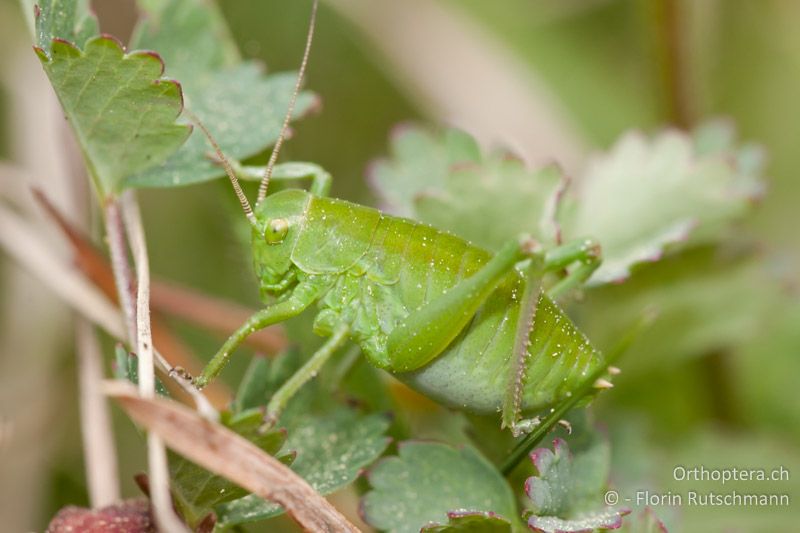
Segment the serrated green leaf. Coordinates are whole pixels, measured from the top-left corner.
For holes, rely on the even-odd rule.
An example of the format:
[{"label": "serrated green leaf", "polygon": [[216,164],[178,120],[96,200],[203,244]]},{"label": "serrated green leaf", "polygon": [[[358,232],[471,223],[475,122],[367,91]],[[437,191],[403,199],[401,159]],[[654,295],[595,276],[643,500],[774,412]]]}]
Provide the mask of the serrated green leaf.
[{"label": "serrated green leaf", "polygon": [[[295,423],[289,429],[289,437],[283,449],[296,452],[296,458],[291,468],[305,479],[321,494],[328,494],[353,482],[362,470],[380,456],[388,445],[389,439],[384,435],[390,423],[384,415],[359,416],[351,410],[343,408],[325,416],[311,417]],[[216,507],[219,526],[227,526],[269,518],[283,512],[282,508],[251,495]]]},{"label": "serrated green leaf", "polygon": [[424,526],[421,530],[421,533],[510,533],[512,529],[509,521],[490,512],[450,512],[448,515],[448,521],[446,525],[432,524]]},{"label": "serrated green leaf", "polygon": [[538,476],[531,476],[526,483],[526,491],[533,504],[532,509],[535,514],[566,517],[597,507],[609,474],[610,448],[605,440],[595,439],[594,445],[573,456],[566,442],[562,439],[554,439],[552,452],[549,448],[538,448],[531,453],[531,459],[538,472]]},{"label": "serrated green leaf", "polygon": [[608,480],[610,461],[610,449],[607,441],[596,436],[578,453],[572,455],[565,440],[558,438],[553,441],[553,451],[547,448],[538,448],[529,454],[538,474],[527,479],[525,490],[532,504],[528,525],[532,530],[550,533],[588,531],[599,528],[618,528],[621,524],[621,517],[629,511],[604,507],[603,492]]},{"label": "serrated green leaf", "polygon": [[296,451],[298,458],[294,468],[320,492],[327,494],[352,482],[361,470],[383,453],[389,442],[385,434],[390,422],[386,416],[377,414],[365,416],[357,416],[352,410],[343,408],[321,418],[313,417],[297,424],[291,431],[286,449]]},{"label": "serrated green leaf", "polygon": [[[212,133],[226,155],[231,158],[241,160],[257,154],[277,140],[295,81],[295,75],[283,73],[265,77],[254,63],[246,63],[234,68],[217,72],[204,85],[186,88],[187,105],[203,122]],[[131,177],[125,184],[134,187],[161,187],[185,185],[214,179],[224,174],[222,167],[208,158],[211,151],[207,141],[200,131],[196,131],[176,153],[162,164]],[[309,92],[299,94],[293,118],[301,117],[312,105],[314,98]]]},{"label": "serrated green leaf", "polygon": [[395,129],[390,140],[390,158],[378,161],[372,167],[369,180],[372,187],[382,200],[384,209],[400,216],[414,217],[416,213],[414,202],[418,194],[427,188],[440,189],[444,187],[448,175],[454,165],[468,163],[478,163],[480,159],[480,151],[474,139],[467,134],[458,130],[451,129],[438,136],[427,130],[416,126],[402,126]]},{"label": "serrated green leaf", "polygon": [[[172,0],[166,3],[140,2],[150,15],[137,29],[133,43],[140,48],[153,48],[168,59],[168,74],[180,79],[185,95],[187,108],[199,117],[215,138],[228,158],[240,160],[256,155],[276,142],[296,80],[296,73],[265,75],[262,68],[253,61],[241,62],[218,10],[199,0]],[[212,151],[201,131],[196,131],[179,151],[162,164],[130,177],[125,184],[134,187],[167,187],[202,182],[224,175],[223,168],[207,157]],[[293,115],[295,119],[306,113],[316,100],[310,92],[302,92],[298,97]]]},{"label": "serrated green leaf", "polygon": [[419,219],[440,228],[449,230],[487,249],[495,250],[521,233],[530,233],[543,243],[551,244],[556,241],[558,230],[553,218],[556,207],[555,203],[565,183],[560,170],[555,166],[544,167],[533,171],[527,170],[521,160],[497,157],[477,165],[456,167],[448,174],[444,190],[424,190],[416,199],[416,214]]},{"label": "serrated green leaf", "polygon": [[450,511],[492,512],[508,520],[515,520],[517,515],[514,496],[507,483],[494,467],[475,450],[468,446],[457,448],[444,444],[408,441],[400,444],[397,456],[385,458],[370,471],[369,480],[373,488],[363,499],[362,504],[365,520],[376,528],[392,532],[417,532],[429,522],[440,523],[446,521]]},{"label": "serrated green leaf", "polygon": [[161,162],[171,154],[184,142],[190,131],[189,127],[176,124],[175,120],[182,108],[181,88],[176,82],[160,78],[164,66],[156,54],[145,52],[124,53],[121,45],[114,38],[100,36],[88,40],[83,51],[71,44],[60,40],[53,41],[50,54],[39,48],[39,57],[74,130],[96,188],[102,198],[120,192],[127,176]]},{"label": "serrated green leaf", "polygon": [[[248,492],[222,477],[215,475],[177,454],[169,453],[170,471],[174,498],[185,519],[194,527],[219,504],[244,497]],[[257,409],[237,414],[223,413],[221,423],[247,439],[270,455],[276,455],[286,442],[286,432],[282,430],[271,431],[261,434],[259,428],[263,422],[263,413]],[[285,462],[290,461],[290,456],[281,458]]]},{"label": "serrated green leaf", "polygon": [[716,123],[699,130],[693,135],[668,130],[651,138],[634,132],[623,136],[608,153],[595,157],[578,182],[574,202],[561,218],[565,236],[573,238],[590,236],[598,240],[603,248],[603,263],[590,280],[591,285],[623,280],[629,276],[631,267],[638,263],[659,260],[668,246],[687,240],[690,234],[707,238],[714,237],[724,225],[741,216],[761,190],[762,186],[759,176],[761,161],[760,152],[750,147],[740,151],[732,146],[732,134]]},{"label": "serrated green leaf", "polygon": [[450,231],[486,248],[495,250],[521,233],[530,233],[544,243],[556,242],[558,230],[555,220],[558,199],[566,183],[561,171],[554,165],[532,170],[526,169],[522,161],[497,152],[483,158],[473,138],[458,130],[449,130],[437,137],[423,130],[411,128],[399,131],[392,139],[392,159],[378,162],[373,168],[371,183],[393,211]]},{"label": "serrated green leaf", "polygon": [[46,54],[50,55],[53,38],[69,41],[81,49],[88,39],[98,34],[99,30],[97,19],[90,9],[89,0],[40,0],[34,9],[35,17],[35,23],[36,43]]}]

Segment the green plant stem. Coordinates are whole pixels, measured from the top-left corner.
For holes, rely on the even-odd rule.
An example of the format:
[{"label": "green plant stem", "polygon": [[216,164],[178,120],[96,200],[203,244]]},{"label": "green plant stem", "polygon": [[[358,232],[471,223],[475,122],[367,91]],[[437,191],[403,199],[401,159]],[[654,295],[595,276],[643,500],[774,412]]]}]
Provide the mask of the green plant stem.
[{"label": "green plant stem", "polygon": [[525,455],[545,437],[565,414],[587,395],[593,392],[595,381],[605,375],[609,369],[607,364],[594,372],[587,379],[569,398],[562,402],[529,434],[517,445],[503,464],[501,468],[503,475],[508,476],[516,467]]},{"label": "green plant stem", "polygon": [[660,79],[663,89],[667,117],[670,122],[683,129],[689,129],[694,122],[692,105],[687,84],[687,74],[686,50],[682,42],[682,31],[680,6],[678,0],[656,0],[654,7],[654,19],[655,33]]}]

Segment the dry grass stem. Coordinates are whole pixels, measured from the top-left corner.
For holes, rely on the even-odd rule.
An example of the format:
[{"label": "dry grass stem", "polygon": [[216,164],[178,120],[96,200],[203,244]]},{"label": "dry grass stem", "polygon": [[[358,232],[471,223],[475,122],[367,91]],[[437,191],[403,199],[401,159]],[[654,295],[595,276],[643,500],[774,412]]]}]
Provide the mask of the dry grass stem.
[{"label": "dry grass stem", "polygon": [[80,423],[83,442],[85,468],[90,502],[93,508],[101,508],[120,501],[118,467],[117,458],[109,409],[100,387],[103,377],[101,350],[95,333],[91,324],[82,317],[76,317],[75,322],[79,377],[80,405]]},{"label": "dry grass stem", "polygon": [[96,288],[79,273],[65,264],[31,225],[9,209],[0,204],[0,246],[21,265],[38,278],[63,300],[88,319],[102,328],[113,337],[121,339],[125,338],[125,327],[117,308]]},{"label": "dry grass stem", "polygon": [[[149,262],[142,222],[137,202],[133,193],[125,192],[122,202],[122,211],[124,222],[134,259],[137,274],[136,321],[136,335],[135,339],[138,361],[139,394],[144,398],[155,398],[155,379],[154,356],[150,320],[149,293],[150,289]],[[156,522],[161,530],[171,532],[188,531],[173,510],[165,445],[158,433],[149,432],[147,438],[150,497]],[[122,280],[127,284],[130,280]],[[120,295],[122,300],[123,288]]]}]

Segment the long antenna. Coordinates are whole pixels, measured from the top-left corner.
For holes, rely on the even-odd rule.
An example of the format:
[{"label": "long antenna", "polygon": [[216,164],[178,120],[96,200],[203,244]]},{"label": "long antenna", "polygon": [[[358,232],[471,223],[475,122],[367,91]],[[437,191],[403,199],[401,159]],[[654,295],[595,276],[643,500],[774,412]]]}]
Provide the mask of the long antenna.
[{"label": "long antenna", "polygon": [[297,79],[281,129],[277,140],[258,190],[257,205],[265,198],[268,188],[269,182],[290,122],[305,73],[312,44],[318,6],[318,0],[314,0],[310,20],[305,48]]},{"label": "long antenna", "polygon": [[221,162],[230,180],[236,195],[239,200],[246,217],[251,226],[257,227],[257,222],[250,205],[242,189],[229,161],[223,153],[219,145],[199,118],[193,113],[186,108],[185,111],[190,118],[202,131],[209,141],[213,148],[219,161]]}]

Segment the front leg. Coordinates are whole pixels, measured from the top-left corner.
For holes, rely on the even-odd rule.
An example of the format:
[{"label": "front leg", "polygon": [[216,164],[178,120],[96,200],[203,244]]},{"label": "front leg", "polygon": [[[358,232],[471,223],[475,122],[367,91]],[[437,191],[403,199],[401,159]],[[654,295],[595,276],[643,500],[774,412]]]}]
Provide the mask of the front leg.
[{"label": "front leg", "polygon": [[345,324],[341,324],[334,330],[333,334],[313,356],[298,370],[274,393],[266,407],[262,430],[269,429],[275,425],[289,401],[305,383],[312,379],[332,356],[348,339],[349,327]]},{"label": "front leg", "polygon": [[318,295],[318,288],[314,285],[309,283],[299,285],[293,291],[290,297],[285,300],[272,305],[255,313],[236,331],[232,334],[206,366],[200,376],[193,380],[194,385],[199,389],[203,388],[220,373],[228,362],[234,350],[251,334],[256,331],[277,323],[282,322],[299,314],[315,301]]}]

